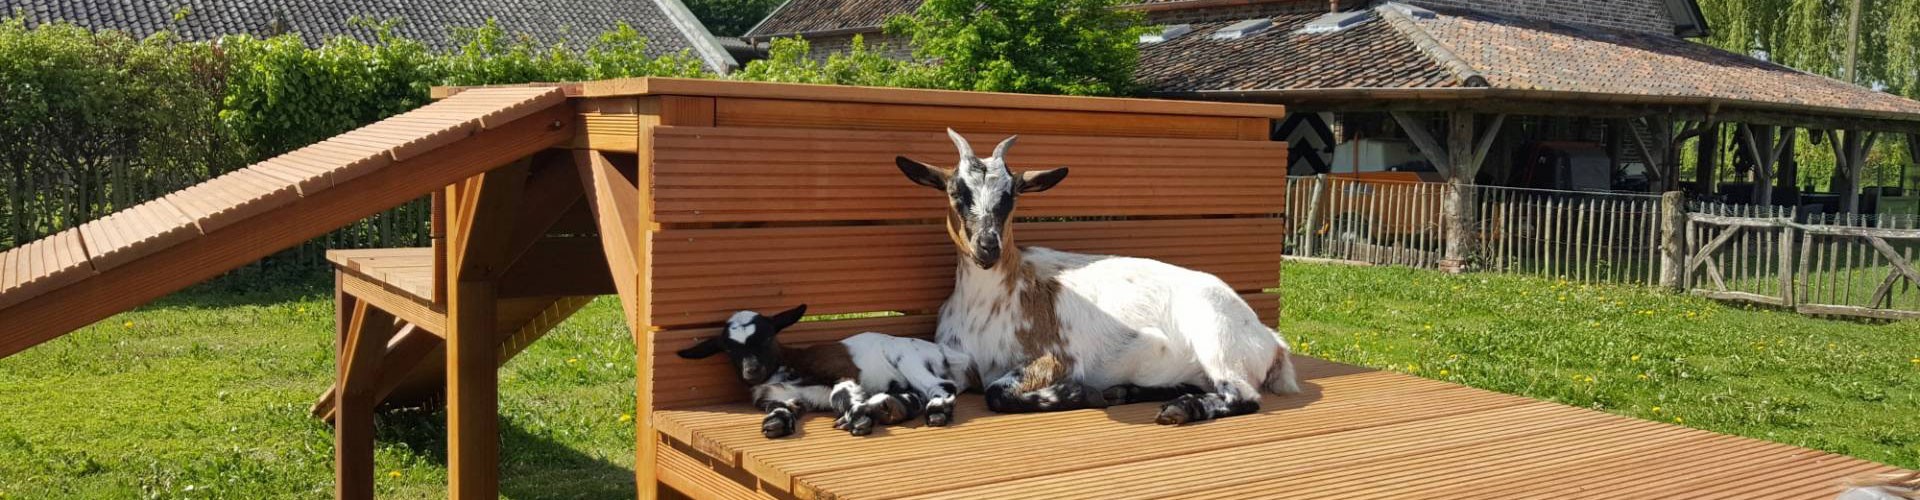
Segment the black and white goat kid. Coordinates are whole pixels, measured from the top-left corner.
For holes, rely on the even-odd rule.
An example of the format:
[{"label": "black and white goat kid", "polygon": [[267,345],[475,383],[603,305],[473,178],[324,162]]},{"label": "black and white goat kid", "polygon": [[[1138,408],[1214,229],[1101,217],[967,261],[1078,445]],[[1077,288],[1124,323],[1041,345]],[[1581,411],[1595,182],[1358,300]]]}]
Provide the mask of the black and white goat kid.
[{"label": "black and white goat kid", "polygon": [[762,425],[763,436],[776,439],[797,431],[799,416],[809,411],[831,410],[838,415],[834,426],[855,435],[870,435],[874,425],[898,424],[924,413],[928,426],[944,426],[952,421],[955,396],[965,389],[971,362],[966,354],[928,341],[876,333],[862,333],[837,342],[798,348],[781,344],[775,335],[799,321],[806,309],[805,304],[769,317],[752,311],[738,311],[727,323],[725,335],[713,337],[677,353],[683,358],[698,359],[725,352],[742,379],[751,386],[755,405],[767,412]]}]

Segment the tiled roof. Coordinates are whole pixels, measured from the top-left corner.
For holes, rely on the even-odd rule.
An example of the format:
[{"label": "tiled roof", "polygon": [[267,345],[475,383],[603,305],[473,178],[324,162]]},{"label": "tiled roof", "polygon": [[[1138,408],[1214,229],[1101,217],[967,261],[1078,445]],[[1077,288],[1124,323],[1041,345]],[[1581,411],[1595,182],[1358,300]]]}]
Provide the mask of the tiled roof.
[{"label": "tiled roof", "polygon": [[1194,24],[1192,32],[1176,39],[1142,46],[1138,76],[1141,85],[1153,92],[1185,92],[1215,90],[1256,90],[1346,88],[1433,88],[1458,86],[1452,75],[1378,18],[1339,32],[1318,34],[1299,34],[1300,29],[1322,14],[1286,14],[1272,19],[1274,26],[1267,31],[1237,40],[1213,40],[1209,35],[1234,21]]},{"label": "tiled roof", "polygon": [[[364,16],[378,20],[400,18],[394,33],[443,49],[455,45],[449,28],[476,26],[493,17],[508,32],[529,35],[546,43],[561,42],[582,48],[623,20],[649,39],[649,52],[656,56],[688,50],[708,63],[709,68],[722,71],[732,60],[678,0],[121,0],[0,0],[0,17],[23,11],[30,22],[67,21],[91,29],[116,29],[140,38],[168,28],[191,40],[209,40],[232,34],[269,35],[278,20],[288,31],[300,33],[311,45],[341,35],[372,41],[373,30],[348,22],[351,17]],[[184,7],[189,13],[177,24],[173,19]]]},{"label": "tiled roof", "polygon": [[853,30],[880,27],[889,18],[898,14],[910,14],[921,4],[923,0],[788,0],[743,37],[755,39],[804,33]]},{"label": "tiled roof", "polygon": [[1440,10],[1433,20],[1414,20],[1414,24],[1450,49],[1452,53],[1481,73],[1495,89],[1558,91],[1600,94],[1723,99],[1920,115],[1920,102],[1857,86],[1674,37],[1503,18],[1482,14]]}]

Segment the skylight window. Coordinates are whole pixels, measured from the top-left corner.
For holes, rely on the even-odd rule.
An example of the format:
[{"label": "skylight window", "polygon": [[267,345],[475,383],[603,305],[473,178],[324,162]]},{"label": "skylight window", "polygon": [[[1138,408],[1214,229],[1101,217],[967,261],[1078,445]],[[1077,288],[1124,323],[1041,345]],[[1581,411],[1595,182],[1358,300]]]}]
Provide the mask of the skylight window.
[{"label": "skylight window", "polygon": [[1169,25],[1160,27],[1160,31],[1141,35],[1140,39],[1140,43],[1159,43],[1178,38],[1191,32],[1193,27],[1189,24],[1179,24],[1175,25]]},{"label": "skylight window", "polygon": [[1251,36],[1268,30],[1274,27],[1270,19],[1258,19],[1244,20],[1220,29],[1212,34],[1211,38],[1217,40],[1235,40]]},{"label": "skylight window", "polygon": [[1338,32],[1360,24],[1374,18],[1372,10],[1357,10],[1345,12],[1328,13],[1308,23],[1301,29],[1302,33],[1314,34]]}]

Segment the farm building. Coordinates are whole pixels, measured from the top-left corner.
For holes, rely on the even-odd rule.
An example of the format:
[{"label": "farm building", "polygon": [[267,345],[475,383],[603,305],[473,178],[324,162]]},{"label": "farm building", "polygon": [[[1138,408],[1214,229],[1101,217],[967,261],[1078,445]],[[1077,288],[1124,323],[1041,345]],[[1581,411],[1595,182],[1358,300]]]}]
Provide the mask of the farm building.
[{"label": "farm building", "polygon": [[[1274,128],[1274,139],[1291,142],[1292,173],[1577,191],[1656,192],[1685,189],[1694,200],[1805,206],[1804,211],[1873,213],[1881,194],[1900,195],[1899,189],[1862,189],[1865,184],[1907,185],[1903,179],[1861,179],[1867,150],[1920,132],[1920,102],[1692,42],[1711,29],[1693,0],[1574,1],[1500,0],[1489,1],[1411,0],[1405,3],[1344,0],[1148,1],[1127,7],[1141,11],[1161,31],[1143,37],[1138,79],[1149,95],[1182,99],[1285,103],[1294,114]],[[797,35],[831,51],[856,35],[897,48],[907,42],[880,32],[886,17],[913,11],[918,0],[792,0],[745,36],[750,42]],[[1834,178],[1814,182],[1799,175],[1795,141],[1779,140],[1804,132],[1839,158]],[[1469,213],[1469,199],[1449,195],[1447,212]],[[1685,179],[1681,163],[1689,147],[1697,166]],[[1828,193],[1809,192],[1802,184],[1829,184]]]},{"label": "farm building", "polygon": [[723,74],[740,65],[679,0],[643,0],[623,2],[572,0],[517,2],[501,0],[459,0],[448,2],[415,2],[395,0],[356,2],[312,2],[292,0],[182,0],[0,0],[0,16],[22,15],[29,24],[66,21],[91,30],[118,30],[139,38],[170,30],[190,40],[211,40],[230,35],[270,36],[285,33],[299,33],[307,43],[316,45],[341,35],[372,43],[377,37],[376,28],[355,18],[377,21],[398,20],[391,33],[443,50],[460,45],[452,29],[479,26],[492,20],[509,33],[529,36],[543,43],[585,47],[622,21],[647,38],[650,57],[685,52],[703,61],[708,69]]}]

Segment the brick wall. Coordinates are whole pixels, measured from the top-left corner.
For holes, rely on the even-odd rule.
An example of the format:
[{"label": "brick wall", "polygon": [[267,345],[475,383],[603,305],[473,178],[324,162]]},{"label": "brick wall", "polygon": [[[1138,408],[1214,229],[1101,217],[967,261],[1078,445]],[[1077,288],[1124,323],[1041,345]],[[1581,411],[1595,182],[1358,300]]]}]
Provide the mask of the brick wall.
[{"label": "brick wall", "polygon": [[[911,40],[903,37],[896,37],[884,33],[877,32],[861,34],[864,43],[869,50],[879,51],[890,58],[899,59],[908,59],[912,52],[910,44]],[[810,45],[812,58],[823,62],[830,54],[846,52],[851,46],[853,35],[838,35],[834,36],[805,36]]]},{"label": "brick wall", "polygon": [[1502,15],[1550,20],[1575,25],[1582,25],[1665,34],[1673,34],[1673,20],[1664,0],[1403,0],[1408,3],[1434,7],[1460,8]]}]

